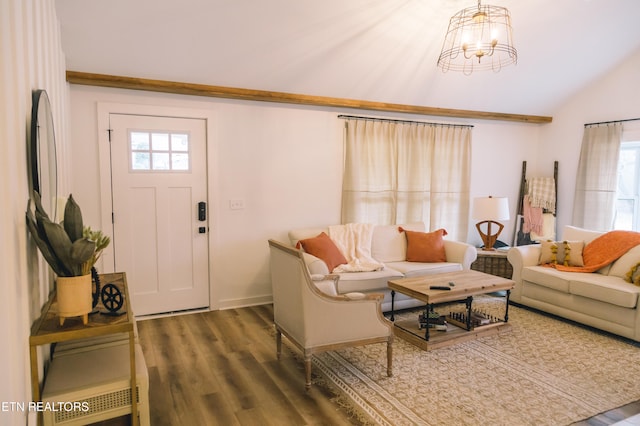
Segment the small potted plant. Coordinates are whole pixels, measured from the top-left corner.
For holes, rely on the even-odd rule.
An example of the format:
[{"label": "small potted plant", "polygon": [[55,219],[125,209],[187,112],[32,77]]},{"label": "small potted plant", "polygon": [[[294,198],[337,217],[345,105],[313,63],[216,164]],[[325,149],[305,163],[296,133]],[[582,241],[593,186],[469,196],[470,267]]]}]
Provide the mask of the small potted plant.
[{"label": "small potted plant", "polygon": [[63,222],[59,223],[52,222],[43,207],[38,193],[34,192],[33,200],[35,205],[35,213],[31,210],[30,200],[27,208],[26,217],[27,226],[44,258],[57,276],[56,283],[56,294],[60,324],[62,326],[66,317],[82,316],[84,325],[88,323],[88,315],[92,309],[92,285],[91,270],[110,241],[108,236],[103,235],[101,231],[94,231],[88,227],[84,227],[80,208],[70,194],[66,203]]}]

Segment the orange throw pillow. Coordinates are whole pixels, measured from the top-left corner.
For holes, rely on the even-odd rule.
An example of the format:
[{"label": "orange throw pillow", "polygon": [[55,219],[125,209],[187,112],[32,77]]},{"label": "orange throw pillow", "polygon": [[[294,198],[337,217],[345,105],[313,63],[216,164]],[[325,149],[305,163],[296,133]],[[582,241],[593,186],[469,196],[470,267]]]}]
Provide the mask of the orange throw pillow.
[{"label": "orange throw pillow", "polygon": [[446,255],[443,236],[447,235],[446,229],[440,229],[428,233],[404,230],[402,227],[398,227],[400,232],[405,232],[407,241],[406,260],[410,262],[423,262],[427,263],[438,262],[446,262]]},{"label": "orange throw pillow", "polygon": [[330,272],[332,272],[337,266],[348,263],[346,259],[335,244],[326,233],[323,232],[316,237],[300,240],[296,246],[299,250],[300,246],[308,253],[319,258],[325,262]]}]

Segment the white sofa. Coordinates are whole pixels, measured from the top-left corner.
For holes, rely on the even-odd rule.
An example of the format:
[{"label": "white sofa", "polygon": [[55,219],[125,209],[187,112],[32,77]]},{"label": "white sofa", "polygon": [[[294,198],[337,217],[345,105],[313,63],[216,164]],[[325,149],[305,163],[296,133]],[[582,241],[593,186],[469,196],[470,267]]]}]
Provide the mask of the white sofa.
[{"label": "white sofa", "polygon": [[[591,273],[562,271],[550,267],[538,265],[542,246],[536,245],[512,247],[508,253],[508,260],[513,267],[513,279],[515,286],[511,293],[511,301],[638,341],[640,341],[640,311],[638,307],[638,297],[640,288],[625,280],[625,276],[633,266],[640,262],[640,245],[633,248],[609,265]],[[587,244],[603,233],[567,226],[562,235],[562,241],[583,241]]]},{"label": "white sofa", "polygon": [[[424,223],[414,223],[403,225],[379,225],[374,227],[371,246],[371,256],[376,260],[384,264],[384,269],[371,272],[344,272],[338,274],[337,290],[339,294],[354,293],[383,293],[382,311],[391,311],[391,296],[387,284],[388,280],[469,269],[477,256],[477,250],[471,244],[444,239],[446,262],[429,263],[411,262],[406,261],[406,240],[405,233],[398,230],[399,226],[407,230],[422,232],[426,231]],[[291,230],[289,234],[290,244],[295,247],[299,240],[315,237],[323,232],[328,233],[328,228],[307,228]],[[330,273],[325,262],[309,253],[304,253],[305,261],[312,276],[323,276]],[[404,295],[396,293],[394,304],[394,310],[423,305],[424,303]]]}]

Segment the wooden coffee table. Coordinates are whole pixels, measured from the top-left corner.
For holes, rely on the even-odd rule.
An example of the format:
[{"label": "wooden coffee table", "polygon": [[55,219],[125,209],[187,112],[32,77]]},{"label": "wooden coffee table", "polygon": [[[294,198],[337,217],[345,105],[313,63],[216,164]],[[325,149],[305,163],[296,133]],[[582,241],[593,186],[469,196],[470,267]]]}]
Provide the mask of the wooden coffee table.
[{"label": "wooden coffee table", "polygon": [[[508,312],[510,292],[514,285],[512,280],[472,270],[461,271],[393,280],[388,282],[388,286],[391,290],[392,301],[391,318],[394,323],[397,335],[426,350],[434,349],[460,342],[509,330],[511,326],[508,322]],[[424,302],[426,306],[425,312],[434,311],[434,306],[449,303],[465,303],[465,310],[446,315],[447,331],[430,331],[429,327],[420,328],[417,317],[396,321],[394,306],[395,292],[399,292]],[[474,296],[483,295],[500,291],[506,291],[504,316],[500,318],[474,309],[473,304]],[[431,289],[433,286],[450,288],[448,290]]]}]

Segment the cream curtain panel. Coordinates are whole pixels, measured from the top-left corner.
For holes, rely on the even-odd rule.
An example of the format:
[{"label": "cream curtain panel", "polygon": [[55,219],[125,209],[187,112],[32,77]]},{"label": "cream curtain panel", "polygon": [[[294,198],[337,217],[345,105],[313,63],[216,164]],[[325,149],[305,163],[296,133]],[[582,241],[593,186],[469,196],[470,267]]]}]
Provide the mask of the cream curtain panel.
[{"label": "cream curtain panel", "polygon": [[346,119],[345,124],[345,161],[342,200],[342,223],[398,224],[423,221],[429,231],[445,227],[451,239],[466,241],[468,227],[471,154],[471,126],[446,125],[386,120],[360,119]]},{"label": "cream curtain panel", "polygon": [[608,231],[613,228],[617,186],[618,166],[620,151],[622,128],[622,123],[612,123],[599,125],[585,126],[577,174],[573,213],[573,225],[584,228],[602,231]]}]

